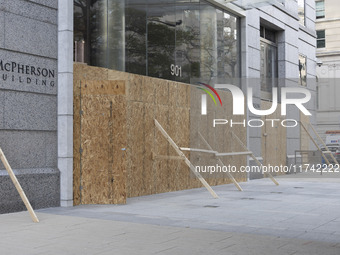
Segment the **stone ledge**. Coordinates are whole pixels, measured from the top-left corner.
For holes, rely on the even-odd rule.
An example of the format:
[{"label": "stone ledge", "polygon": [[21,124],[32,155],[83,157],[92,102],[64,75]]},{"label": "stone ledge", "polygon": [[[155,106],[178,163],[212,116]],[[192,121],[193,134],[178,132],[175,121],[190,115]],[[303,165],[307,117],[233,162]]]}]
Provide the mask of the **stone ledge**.
[{"label": "stone ledge", "polygon": [[[19,170],[14,170],[21,185],[33,208],[36,209],[52,207],[60,207],[60,172],[56,169],[21,169]],[[7,171],[0,170],[0,214],[26,210],[25,206],[8,175],[3,174]]]}]

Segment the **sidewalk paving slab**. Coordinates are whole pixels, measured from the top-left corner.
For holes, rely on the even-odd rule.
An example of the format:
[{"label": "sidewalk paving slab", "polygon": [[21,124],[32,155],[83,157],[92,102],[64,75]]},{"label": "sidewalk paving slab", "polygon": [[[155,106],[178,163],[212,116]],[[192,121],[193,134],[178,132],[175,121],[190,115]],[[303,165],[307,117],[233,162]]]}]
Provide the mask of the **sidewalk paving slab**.
[{"label": "sidewalk paving slab", "polygon": [[0,254],[129,254],[200,254],[277,255],[309,254],[340,255],[340,181],[334,178],[328,181],[305,178],[287,178],[279,177],[280,186],[276,186],[267,179],[256,180],[241,184],[245,192],[236,191],[232,184],[213,187],[221,199],[213,199],[205,189],[188,190],[127,199],[127,205],[85,205],[68,208],[49,208],[36,211],[41,223],[32,223],[27,212],[0,215]]}]

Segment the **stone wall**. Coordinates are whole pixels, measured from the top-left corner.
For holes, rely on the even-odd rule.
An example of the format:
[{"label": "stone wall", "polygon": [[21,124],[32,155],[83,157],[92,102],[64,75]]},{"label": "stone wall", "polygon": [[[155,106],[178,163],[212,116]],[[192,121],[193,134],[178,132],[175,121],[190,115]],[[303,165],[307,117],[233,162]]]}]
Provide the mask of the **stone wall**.
[{"label": "stone wall", "polygon": [[[277,83],[279,87],[299,87],[298,59],[300,54],[306,56],[307,60],[307,77],[308,83],[306,87],[311,92],[312,98],[306,106],[308,110],[312,113],[311,124],[315,124],[316,93],[315,76],[316,78],[315,49],[315,43],[316,41],[314,28],[315,22],[315,7],[314,0],[306,0],[306,26],[300,24],[297,10],[297,1],[286,1],[285,7],[279,5],[271,6],[267,6],[250,10],[246,12],[246,18],[241,21],[242,45],[242,65],[243,77],[245,78],[244,87],[250,86],[254,88],[254,105],[259,107],[261,104],[261,93],[260,89],[261,67],[260,24],[275,31],[276,35],[278,54],[278,81]],[[293,163],[291,159],[294,155],[295,150],[300,150],[300,128],[293,128],[287,129],[286,151],[288,159],[287,164]],[[248,129],[248,136],[250,148],[258,158],[263,157],[264,153],[261,148],[263,134],[258,129]],[[295,107],[289,106],[287,114],[287,119],[291,119],[300,120],[300,111]],[[249,112],[249,118],[255,119],[259,117]],[[251,180],[254,177],[250,176]]]},{"label": "stone wall", "polygon": [[[33,1],[15,0],[0,0],[0,141],[0,145],[17,176],[27,196],[35,209],[44,207],[59,206],[60,201],[59,174],[57,167],[57,78],[58,74],[57,67],[57,1],[51,0],[37,0]],[[24,205],[16,191],[5,170],[0,170],[0,213],[4,213],[23,210],[25,209]],[[4,165],[0,164],[0,169],[4,169]]]}]

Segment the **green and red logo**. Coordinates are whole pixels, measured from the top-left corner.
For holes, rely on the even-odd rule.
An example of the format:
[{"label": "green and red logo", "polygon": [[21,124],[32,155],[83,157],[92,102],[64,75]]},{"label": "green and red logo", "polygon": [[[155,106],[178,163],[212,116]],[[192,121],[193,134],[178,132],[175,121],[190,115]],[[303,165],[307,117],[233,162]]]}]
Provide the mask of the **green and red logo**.
[{"label": "green and red logo", "polygon": [[214,97],[210,91],[208,90],[209,89],[214,93],[217,97],[222,107],[222,101],[219,94],[218,93],[213,87],[209,85],[204,83],[198,82],[198,84],[205,86],[207,88],[209,88],[207,89],[203,88],[202,87],[198,87],[198,89],[202,90],[208,94],[212,99],[214,102],[216,106],[217,104],[217,103]]}]

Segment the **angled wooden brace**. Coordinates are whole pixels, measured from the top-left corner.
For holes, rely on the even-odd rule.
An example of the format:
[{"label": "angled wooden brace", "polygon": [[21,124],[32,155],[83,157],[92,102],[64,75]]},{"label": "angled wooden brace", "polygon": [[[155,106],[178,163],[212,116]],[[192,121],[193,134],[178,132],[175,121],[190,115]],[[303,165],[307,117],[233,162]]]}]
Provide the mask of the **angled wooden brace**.
[{"label": "angled wooden brace", "polygon": [[174,149],[180,157],[182,157],[187,166],[188,166],[193,173],[201,182],[214,198],[218,198],[218,196],[211,187],[201,175],[201,174],[196,171],[195,168],[189,160],[184,154],[181,150],[171,138],[167,133],[156,119],[155,120],[155,125],[164,137]]},{"label": "angled wooden brace", "polygon": [[[236,134],[231,130],[232,131],[230,131],[233,136],[236,140],[241,146],[244,150],[248,152],[249,151],[248,149]],[[253,159],[258,165],[261,169],[263,167],[262,163],[257,159],[253,153],[250,154],[250,155]],[[275,185],[279,185],[279,184],[275,178],[269,173],[266,173],[273,182]]]},{"label": "angled wooden brace", "polygon": [[335,164],[339,165],[339,164],[337,160],[334,156],[332,152],[331,152],[326,144],[316,131],[311,123],[309,123],[309,125],[313,131],[314,133],[324,146],[327,151],[329,152],[331,157]]},{"label": "angled wooden brace", "polygon": [[[243,190],[239,184],[231,174],[230,172],[227,172],[228,177],[230,178],[239,191],[243,191]],[[209,150],[213,150],[209,143],[206,140],[199,131],[198,134],[203,142]],[[218,157],[218,162],[223,166],[225,166],[221,159],[219,158]]]},{"label": "angled wooden brace", "polygon": [[0,158],[6,169],[10,177],[18,192],[28,211],[33,221],[33,222],[38,223],[39,221],[32,207],[23,190],[14,173],[5,156],[1,148],[0,149]]},{"label": "angled wooden brace", "polygon": [[300,121],[300,123],[303,128],[313,143],[321,153],[321,154],[323,158],[327,164],[328,165],[330,165],[330,163],[326,156],[325,155],[325,154],[321,149],[320,147],[310,133],[303,123],[303,122]]}]

